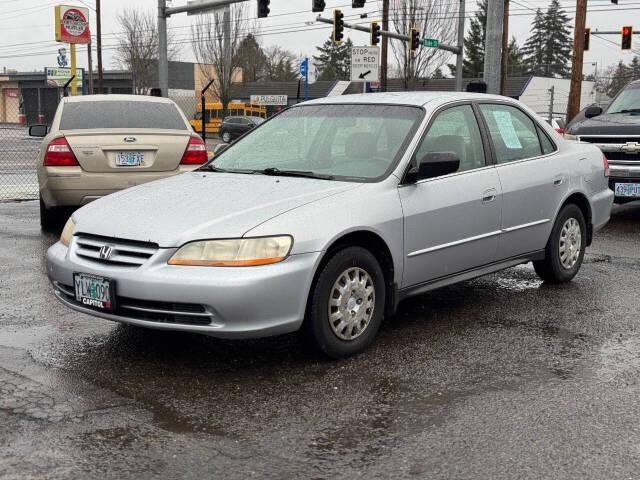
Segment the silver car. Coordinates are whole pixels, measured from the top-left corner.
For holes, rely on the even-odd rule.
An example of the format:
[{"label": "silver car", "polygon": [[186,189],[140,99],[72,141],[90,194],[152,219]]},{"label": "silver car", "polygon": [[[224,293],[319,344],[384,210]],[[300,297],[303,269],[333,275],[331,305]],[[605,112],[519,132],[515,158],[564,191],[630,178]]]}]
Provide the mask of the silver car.
[{"label": "silver car", "polygon": [[359,352],[372,342],[384,316],[393,314],[400,300],[412,295],[530,261],[546,282],[567,282],[577,274],[594,233],[608,222],[614,194],[607,188],[607,162],[595,146],[565,141],[522,103],[503,97],[475,93],[410,93],[357,95],[320,99],[289,108],[228,147],[198,171],[134,187],[92,202],[72,214],[59,239],[46,253],[46,266],[57,298],[71,309],[107,319],[157,329],[188,331],[229,338],[260,337],[305,329],[320,349],[333,358]]}]

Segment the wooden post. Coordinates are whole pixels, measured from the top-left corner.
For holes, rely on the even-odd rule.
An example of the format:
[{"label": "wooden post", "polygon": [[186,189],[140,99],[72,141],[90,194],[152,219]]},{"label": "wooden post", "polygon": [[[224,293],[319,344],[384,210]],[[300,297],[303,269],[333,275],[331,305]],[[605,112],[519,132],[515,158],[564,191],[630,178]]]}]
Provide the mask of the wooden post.
[{"label": "wooden post", "polygon": [[[382,45],[381,50],[381,70],[380,75],[381,87],[381,91],[386,92],[387,90],[387,81],[388,59],[387,61],[388,53],[388,36],[383,36],[381,41]],[[389,15],[389,0],[383,0],[382,5],[382,30],[387,31],[389,30],[389,23],[388,19]]]},{"label": "wooden post", "polygon": [[508,67],[508,55],[509,33],[509,0],[504,0],[503,28],[502,45],[502,68],[501,81],[500,94],[504,96],[506,93],[507,73]]},{"label": "wooden post", "polygon": [[567,123],[576,116],[580,109],[581,97],[581,90],[583,70],[584,42],[587,7],[587,0],[576,0],[576,12],[574,34],[574,44],[572,60],[572,70],[567,112]]},{"label": "wooden post", "polygon": [[96,34],[97,56],[98,82],[98,93],[103,94],[103,81],[102,58],[102,50],[101,27],[101,9],[100,0],[96,0]]}]

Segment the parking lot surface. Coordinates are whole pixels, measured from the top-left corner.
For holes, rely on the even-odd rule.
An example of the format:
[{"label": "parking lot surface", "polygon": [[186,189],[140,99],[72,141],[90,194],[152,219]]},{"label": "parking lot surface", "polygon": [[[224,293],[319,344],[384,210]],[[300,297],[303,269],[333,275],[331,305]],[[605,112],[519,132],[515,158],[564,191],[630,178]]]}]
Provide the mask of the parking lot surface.
[{"label": "parking lot surface", "polygon": [[67,310],[55,300],[44,272],[43,255],[58,236],[39,231],[37,202],[0,203],[0,478],[444,478],[608,478],[637,478],[640,467],[640,301],[640,204],[615,207],[612,221],[596,238],[575,281],[561,286],[543,285],[529,264],[439,290],[403,302],[396,317],[386,320],[372,348],[353,358],[328,362],[294,335],[248,341],[224,341],[191,334],[153,331],[120,325]]}]

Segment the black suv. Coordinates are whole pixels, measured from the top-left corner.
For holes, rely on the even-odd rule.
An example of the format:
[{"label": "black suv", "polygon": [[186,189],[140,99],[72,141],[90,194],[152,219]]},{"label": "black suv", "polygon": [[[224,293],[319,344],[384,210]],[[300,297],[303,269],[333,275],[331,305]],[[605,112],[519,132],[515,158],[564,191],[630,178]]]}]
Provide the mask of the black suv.
[{"label": "black suv", "polygon": [[255,127],[264,122],[264,119],[260,117],[250,116],[229,116],[224,119],[219,128],[219,135],[224,142],[228,143],[234,139],[244,134]]},{"label": "black suv", "polygon": [[623,203],[635,200],[640,200],[640,79],[630,83],[622,89],[604,111],[601,107],[591,106],[584,110],[584,118],[574,119],[568,126],[565,134],[565,138],[597,144],[603,152],[610,164],[609,186],[615,193],[615,203]]}]

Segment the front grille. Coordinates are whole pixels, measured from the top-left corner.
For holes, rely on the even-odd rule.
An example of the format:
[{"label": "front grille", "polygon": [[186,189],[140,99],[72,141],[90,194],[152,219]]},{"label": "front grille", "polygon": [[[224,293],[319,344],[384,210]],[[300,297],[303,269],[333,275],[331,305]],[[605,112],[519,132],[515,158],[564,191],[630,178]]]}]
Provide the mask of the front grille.
[{"label": "front grille", "polygon": [[640,136],[614,136],[610,137],[598,136],[586,136],[578,135],[581,141],[592,143],[601,144],[624,144],[628,142],[640,142]]},{"label": "front grille", "polygon": [[[136,268],[143,264],[153,255],[157,252],[159,246],[154,243],[120,239],[86,234],[82,234],[75,235],[75,254],[82,258],[98,264],[106,264],[110,265]],[[104,246],[111,247],[110,255],[103,259],[100,254],[101,250]]]},{"label": "front grille", "polygon": [[613,152],[615,151],[603,151],[606,157],[609,161],[613,160],[635,162],[640,162],[640,153],[629,154],[621,151]]},{"label": "front grille", "polygon": [[[136,299],[117,296],[116,309],[112,311],[104,312],[128,318],[160,323],[192,325],[211,325],[213,318],[213,314],[207,310],[205,306],[200,304],[180,303]],[[76,301],[74,287],[57,282],[53,282],[55,287],[66,301],[79,307],[88,308],[84,305]]]}]

